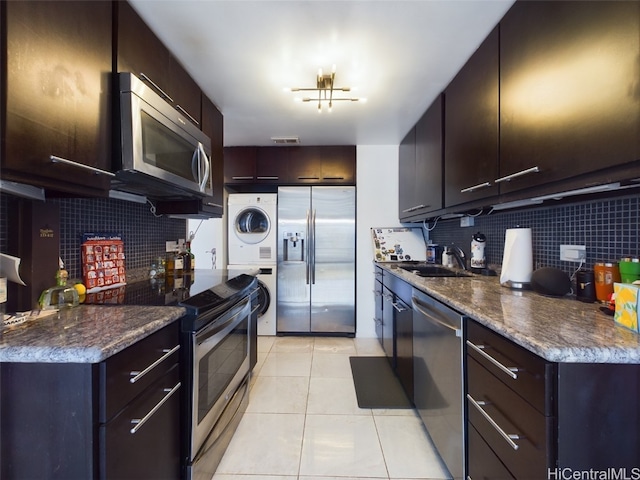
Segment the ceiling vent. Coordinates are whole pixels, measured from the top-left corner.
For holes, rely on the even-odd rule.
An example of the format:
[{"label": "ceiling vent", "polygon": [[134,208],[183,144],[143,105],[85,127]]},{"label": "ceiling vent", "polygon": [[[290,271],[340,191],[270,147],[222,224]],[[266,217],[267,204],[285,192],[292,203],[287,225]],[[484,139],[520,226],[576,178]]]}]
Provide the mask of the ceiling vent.
[{"label": "ceiling vent", "polygon": [[271,139],[275,144],[282,145],[287,145],[300,144],[300,140],[299,137],[271,137]]}]

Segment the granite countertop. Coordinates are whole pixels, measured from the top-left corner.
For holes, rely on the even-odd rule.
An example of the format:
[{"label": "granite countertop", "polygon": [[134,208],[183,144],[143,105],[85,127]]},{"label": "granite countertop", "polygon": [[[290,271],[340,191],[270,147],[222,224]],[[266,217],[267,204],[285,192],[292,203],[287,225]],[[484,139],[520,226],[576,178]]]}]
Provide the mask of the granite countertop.
[{"label": "granite countertop", "polygon": [[30,320],[24,323],[6,328],[0,332],[0,362],[41,363],[98,363],[115,354],[183,316],[186,310],[182,307],[164,306],[117,306],[81,305],[76,307],[62,310],[52,315],[42,318]]},{"label": "granite countertop", "polygon": [[559,298],[546,297],[531,291],[516,291],[500,286],[499,277],[480,276],[424,278],[403,270],[397,264],[377,263],[380,267],[455,309],[549,361],[572,363],[615,363],[640,364],[640,335],[614,324],[613,317],[599,310],[600,304],[581,302],[570,296]]}]

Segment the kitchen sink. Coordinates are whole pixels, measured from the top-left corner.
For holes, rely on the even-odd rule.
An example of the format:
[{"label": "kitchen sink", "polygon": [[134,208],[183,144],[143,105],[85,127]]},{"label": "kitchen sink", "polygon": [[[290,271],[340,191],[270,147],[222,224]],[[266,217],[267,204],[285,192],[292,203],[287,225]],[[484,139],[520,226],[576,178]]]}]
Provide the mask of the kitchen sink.
[{"label": "kitchen sink", "polygon": [[469,272],[458,270],[453,270],[448,268],[435,265],[408,265],[399,267],[405,270],[422,277],[468,277],[472,276]]}]

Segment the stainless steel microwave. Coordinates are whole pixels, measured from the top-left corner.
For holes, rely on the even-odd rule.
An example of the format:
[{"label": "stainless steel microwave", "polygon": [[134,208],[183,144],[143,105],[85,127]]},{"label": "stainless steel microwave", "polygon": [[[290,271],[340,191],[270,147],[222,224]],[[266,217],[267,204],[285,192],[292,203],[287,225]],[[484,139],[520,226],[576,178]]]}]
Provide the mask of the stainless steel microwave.
[{"label": "stainless steel microwave", "polygon": [[116,167],[116,176],[112,184],[112,188],[155,198],[192,198],[196,196],[211,196],[213,192],[211,161],[211,140],[194,124],[170,103],[155,92],[147,85],[131,73],[118,73],[120,97],[120,140],[121,160],[120,165]]}]

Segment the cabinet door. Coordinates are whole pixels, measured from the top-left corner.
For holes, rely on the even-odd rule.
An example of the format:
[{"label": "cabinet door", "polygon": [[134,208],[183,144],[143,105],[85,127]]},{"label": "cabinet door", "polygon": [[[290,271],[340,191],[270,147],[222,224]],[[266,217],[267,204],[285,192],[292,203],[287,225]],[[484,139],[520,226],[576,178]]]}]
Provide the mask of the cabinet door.
[{"label": "cabinet door", "polygon": [[118,13],[117,36],[117,72],[131,72],[151,86],[155,91],[163,96],[168,97],[168,101],[191,117],[195,124],[201,121],[200,89],[178,61],[149,27],[128,2],[116,2]]},{"label": "cabinet door", "polygon": [[500,194],[563,179],[640,159],[640,107],[638,59],[640,51],[640,1],[527,1],[515,3],[500,24],[500,177],[538,170],[500,183]]},{"label": "cabinet door", "polygon": [[393,303],[394,299],[393,292],[383,286],[382,326],[382,345],[387,357],[391,361],[391,365],[395,370],[395,348],[394,325],[394,312]]},{"label": "cabinet door", "polygon": [[256,149],[256,179],[258,183],[279,184],[293,183],[292,178],[295,173],[296,167],[299,167],[299,162],[292,163],[290,159],[291,151],[288,147],[260,147]]},{"label": "cabinet door", "polygon": [[444,149],[445,161],[444,173],[445,195],[445,206],[449,207],[486,198],[498,194],[498,186],[493,182],[498,176],[498,119],[499,31],[497,26],[489,35],[445,90],[445,145]]},{"label": "cabinet door", "polygon": [[401,142],[399,148],[399,172],[398,176],[399,186],[399,219],[402,221],[411,216],[412,209],[415,205],[414,200],[416,148],[415,141],[415,125],[407,134]]},{"label": "cabinet door", "polygon": [[379,268],[376,268],[376,279],[374,282],[374,302],[375,300],[374,319],[376,336],[380,342],[381,346],[383,343],[383,332],[382,328],[383,312],[383,289],[381,281],[382,279],[382,272],[378,273]]},{"label": "cabinet door", "polygon": [[[110,180],[108,174],[99,174],[85,167],[107,171],[111,170],[111,66],[112,6],[108,1],[66,2],[29,1],[25,2],[6,2],[6,117],[2,171],[3,178],[44,187],[59,191],[96,196],[105,196],[109,190]],[[74,163],[52,163],[51,156],[59,157]]]},{"label": "cabinet door", "polygon": [[224,149],[224,184],[251,184],[255,182],[256,174],[256,147],[228,147]]},{"label": "cabinet door", "polygon": [[[180,432],[180,390],[179,367],[176,363],[173,369],[150,386],[115,418],[99,428],[101,459],[100,464],[101,478],[106,480],[129,479],[152,480],[181,478]],[[139,421],[146,418],[144,423]]]},{"label": "cabinet door", "polygon": [[418,207],[414,213],[419,214],[438,210],[443,207],[443,190],[442,186],[443,178],[443,98],[440,94],[431,105],[416,125],[416,163],[414,181],[414,204]]},{"label": "cabinet door", "polygon": [[224,119],[222,114],[209,98],[203,95],[202,98],[202,131],[211,138],[212,150],[211,167],[212,169],[211,174],[213,181],[213,195],[202,200],[203,204],[203,210],[217,217],[223,216],[224,190],[224,162],[223,139]]},{"label": "cabinet door", "polygon": [[356,185],[356,150],[355,146],[327,146],[325,147],[320,147],[322,151],[321,174],[321,179],[322,183],[327,184]]}]

